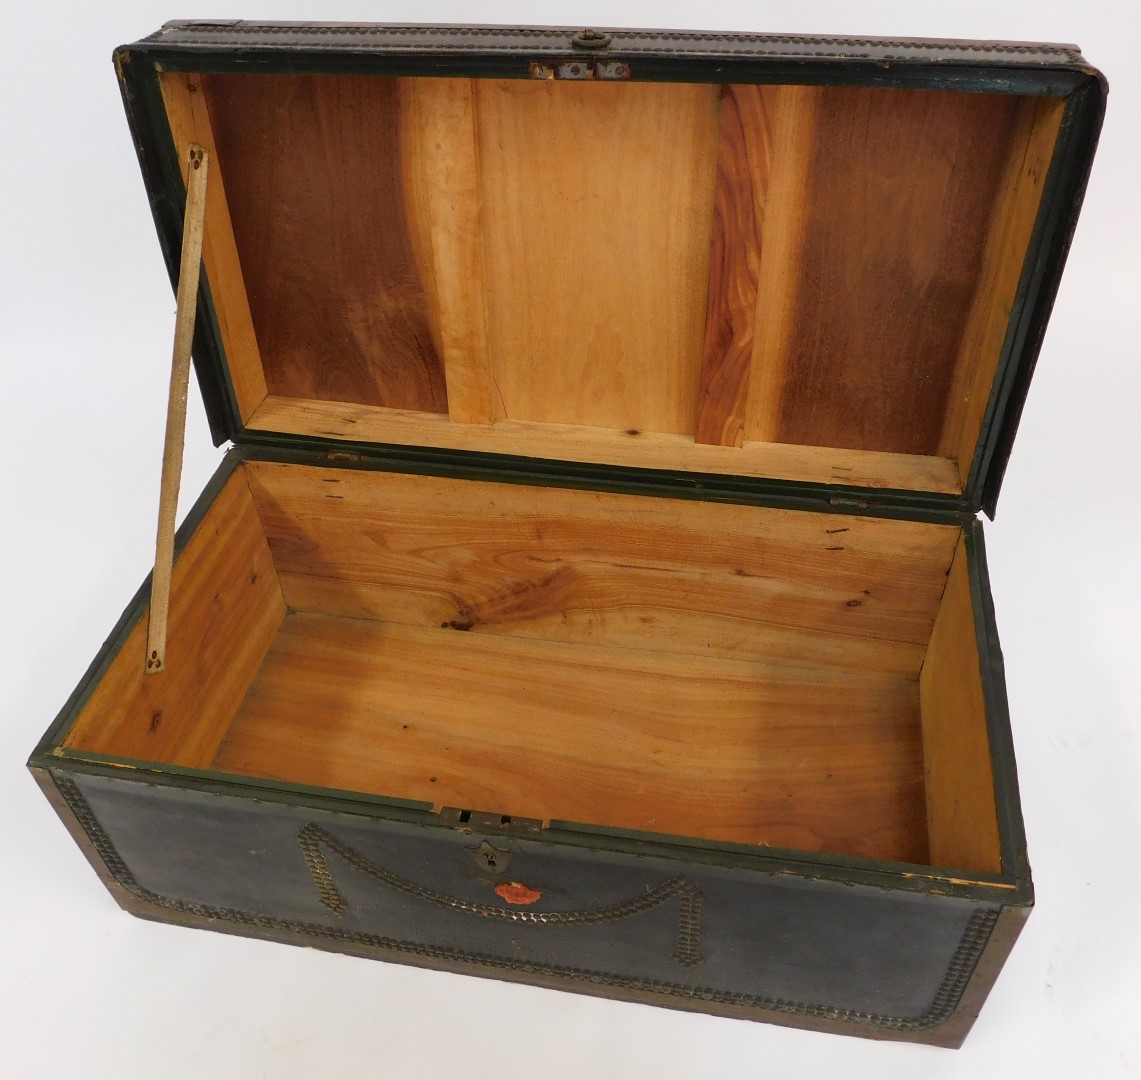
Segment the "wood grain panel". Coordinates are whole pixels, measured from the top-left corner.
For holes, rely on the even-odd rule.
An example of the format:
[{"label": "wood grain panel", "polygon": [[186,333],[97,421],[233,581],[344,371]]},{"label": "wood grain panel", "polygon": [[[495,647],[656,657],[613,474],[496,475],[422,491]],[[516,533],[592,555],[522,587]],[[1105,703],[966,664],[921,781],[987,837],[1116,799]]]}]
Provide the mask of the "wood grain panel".
[{"label": "wood grain panel", "polygon": [[805,481],[817,483],[955,493],[961,490],[956,464],[943,458],[784,444],[752,442],[741,448],[694,444],[692,436],[641,431],[624,431],[575,425],[502,420],[492,425],[464,425],[436,416],[328,402],[269,397],[250,420],[250,429],[337,439],[453,448],[568,461],[583,461],[686,472],[704,472]]},{"label": "wood grain panel", "polygon": [[417,257],[421,222],[410,222],[402,163],[402,115],[409,99],[401,80],[365,76],[253,75],[209,74],[200,77],[207,98],[255,326],[269,390],[276,394],[442,413],[448,410],[445,377],[431,312],[427,272]]},{"label": "wood grain panel", "polygon": [[[816,283],[802,283],[801,260],[809,219],[805,196],[817,138],[816,116],[825,93],[835,93],[819,86],[781,86],[757,88],[759,111],[754,123],[763,118],[769,127],[772,150],[764,223],[764,233],[755,299],[754,328],[745,421],[745,439],[777,443],[784,413],[785,386],[794,352],[801,345],[795,336],[796,310],[801,287],[814,288]],[[827,446],[826,438],[791,440]]]},{"label": "wood grain panel", "polygon": [[720,90],[719,140],[704,341],[695,429],[695,442],[740,447],[744,438],[750,367],[752,361],[763,222],[772,162],[771,123],[765,105],[776,91],[766,87],[724,85]]},{"label": "wood grain panel", "polygon": [[717,147],[717,88],[709,85],[478,80],[476,84],[493,366],[507,418],[641,431],[693,433],[702,344]]},{"label": "wood grain panel", "polygon": [[492,637],[290,614],[213,764],[218,770],[546,819],[562,819],[706,838],[922,862],[926,860],[917,689],[915,679],[653,655],[647,652]]},{"label": "wood grain panel", "polygon": [[166,671],[148,676],[143,673],[147,622],[145,614],[128,637],[81,712],[63,745],[69,748],[200,768],[207,768],[285,615],[285,604],[269,550],[245,480],[239,470],[230,479],[175,563],[172,584]]},{"label": "wood grain panel", "polygon": [[[256,417],[280,430],[472,449],[811,481],[961,492],[1060,118],[1059,102],[960,92],[853,88],[215,74],[163,77],[176,140],[191,132],[216,153],[230,213],[214,211],[224,266],[211,271],[238,326],[246,289],[249,310],[244,345],[228,346],[245,416],[261,398],[259,354],[270,399]],[[314,417],[314,401],[365,411]],[[459,430],[431,426],[447,414]]]},{"label": "wood grain panel", "polygon": [[973,459],[1022,272],[1065,106],[1063,99],[1029,98],[1019,101],[1013,138],[989,231],[974,298],[959,349],[938,452],[958,460],[964,486]]},{"label": "wood grain panel", "polygon": [[159,80],[174,145],[186,182],[188,166],[187,148],[192,142],[201,145],[210,153],[211,177],[207,192],[202,261],[205,269],[240,415],[246,421],[268,393],[241,265],[236,247],[225,186],[225,171],[220,165],[209,115],[199,76],[181,72],[161,72]]},{"label": "wood grain panel", "polygon": [[452,420],[470,423],[491,423],[501,411],[490,368],[483,242],[482,201],[477,141],[476,105],[472,79],[414,79],[404,83],[409,105],[404,110],[403,154],[405,161],[405,183],[414,219],[423,224],[433,285],[434,313],[433,324],[437,327],[447,386],[448,414]]},{"label": "wood grain panel", "polygon": [[[388,603],[430,616],[430,625],[625,643],[658,649],[664,632],[674,638],[669,648],[703,654],[710,650],[701,634],[710,622],[720,623],[719,635],[742,636],[755,624],[921,645],[928,640],[959,529],[920,523],[417,476],[250,463],[250,483],[279,573],[373,584],[391,590]],[[698,635],[688,641],[681,637],[687,628]]]},{"label": "wood grain panel", "polygon": [[1008,96],[913,90],[843,88],[825,92],[816,111],[812,162],[802,203],[807,225],[800,257],[798,298],[776,437],[782,442],[936,455],[960,341],[975,291],[994,204],[1017,123],[1019,99]]},{"label": "wood grain panel", "polygon": [[933,865],[963,870],[998,873],[1002,871],[993,775],[965,543],[959,542],[919,681],[925,761],[925,780],[930,855]]},{"label": "wood grain panel", "polygon": [[[475,633],[554,641],[576,641],[686,655],[824,667],[840,671],[878,671],[916,678],[923,661],[925,646],[765,624],[754,614],[736,615],[741,599],[734,595],[725,611],[711,611],[687,605],[697,593],[706,605],[732,589],[695,588],[691,582],[677,582],[678,574],[638,575],[638,595],[632,598],[630,585],[615,584],[613,574],[589,568],[571,578],[569,574],[534,588],[517,579],[514,583],[523,595],[515,598],[506,590],[490,597],[474,610],[437,587],[403,589],[372,581],[285,573],[279,578],[288,606],[293,611],[422,627],[442,627]],[[564,599],[566,607],[556,608],[555,599]]]}]

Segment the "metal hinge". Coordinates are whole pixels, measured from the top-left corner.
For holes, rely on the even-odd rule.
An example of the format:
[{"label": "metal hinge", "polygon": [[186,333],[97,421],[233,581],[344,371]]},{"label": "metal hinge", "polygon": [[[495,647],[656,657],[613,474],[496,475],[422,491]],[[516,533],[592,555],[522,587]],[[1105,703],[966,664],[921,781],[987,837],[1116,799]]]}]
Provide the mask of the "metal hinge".
[{"label": "metal hinge", "polygon": [[350,451],[328,451],[321,454],[321,459],[326,461],[349,462],[359,463],[361,460],[361,453]]},{"label": "metal hinge", "polygon": [[586,58],[582,53],[601,52],[607,49],[613,40],[611,34],[588,27],[570,37],[570,45],[580,52],[578,56],[550,62],[534,61],[529,66],[531,78],[540,79],[620,81],[631,79],[631,65],[626,61]]},{"label": "metal hinge", "polygon": [[863,498],[842,496],[834,495],[829,498],[829,504],[836,508],[863,510],[868,509],[868,500]]},{"label": "metal hinge", "polygon": [[548,63],[535,61],[530,64],[530,75],[532,79],[559,80],[575,80],[622,81],[631,79],[631,68],[629,62],[616,61],[575,59]]}]

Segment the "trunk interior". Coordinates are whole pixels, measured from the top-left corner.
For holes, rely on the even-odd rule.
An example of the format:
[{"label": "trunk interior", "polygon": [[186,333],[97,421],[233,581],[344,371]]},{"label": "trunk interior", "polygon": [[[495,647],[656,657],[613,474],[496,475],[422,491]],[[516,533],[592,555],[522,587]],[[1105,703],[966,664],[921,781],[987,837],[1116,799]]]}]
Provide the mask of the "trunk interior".
[{"label": "trunk interior", "polygon": [[146,614],[106,670],[63,743],[71,749],[499,814],[986,872],[1000,872],[998,829],[965,543],[959,527],[870,517],[246,460],[229,479],[175,564],[166,671],[144,676]]},{"label": "trunk interior", "polygon": [[[878,488],[966,497],[1065,106],[1060,97],[895,88],[161,71],[158,79],[173,147],[201,146],[210,158],[203,257],[237,431],[336,446],[337,440],[785,481],[865,493]],[[510,816],[989,873],[1003,871],[970,573],[972,551],[957,525],[246,459],[227,483],[175,566],[166,671],[144,677],[145,615],[66,736],[69,749]]]}]

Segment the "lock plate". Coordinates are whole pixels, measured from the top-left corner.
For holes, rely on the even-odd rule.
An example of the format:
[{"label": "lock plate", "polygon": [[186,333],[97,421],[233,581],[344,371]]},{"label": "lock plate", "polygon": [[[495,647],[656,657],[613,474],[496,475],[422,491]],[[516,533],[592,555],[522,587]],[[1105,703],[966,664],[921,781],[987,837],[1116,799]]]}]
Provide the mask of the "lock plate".
[{"label": "lock plate", "polygon": [[472,853],[478,869],[497,875],[505,871],[510,861],[510,852],[495,847],[485,840]]},{"label": "lock plate", "polygon": [[439,810],[439,823],[470,832],[494,833],[520,835],[537,835],[542,832],[544,825],[543,820],[446,806]]}]

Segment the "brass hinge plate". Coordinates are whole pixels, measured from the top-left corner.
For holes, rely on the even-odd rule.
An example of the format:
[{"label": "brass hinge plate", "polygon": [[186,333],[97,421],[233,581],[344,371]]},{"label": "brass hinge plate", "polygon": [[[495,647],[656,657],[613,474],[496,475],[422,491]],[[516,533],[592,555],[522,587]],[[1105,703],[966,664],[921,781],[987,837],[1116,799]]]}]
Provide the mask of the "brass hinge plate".
[{"label": "brass hinge plate", "polygon": [[625,61],[576,59],[548,62],[533,61],[530,65],[530,75],[532,79],[595,81],[622,81],[631,79],[631,65]]}]

